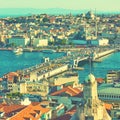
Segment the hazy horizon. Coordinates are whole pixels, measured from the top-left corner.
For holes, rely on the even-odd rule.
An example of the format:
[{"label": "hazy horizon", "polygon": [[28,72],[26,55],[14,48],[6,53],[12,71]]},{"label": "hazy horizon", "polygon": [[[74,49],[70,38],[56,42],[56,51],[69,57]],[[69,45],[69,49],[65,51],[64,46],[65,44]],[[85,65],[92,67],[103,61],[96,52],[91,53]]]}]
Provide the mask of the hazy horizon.
[{"label": "hazy horizon", "polygon": [[[74,15],[80,14],[82,13],[86,13],[90,10],[88,9],[74,10],[70,9],[60,8],[45,8],[41,9],[33,8],[0,8],[0,18],[8,17],[12,17],[16,16],[14,17],[21,16],[26,16],[34,14],[38,15],[36,14],[46,14],[55,15],[59,15],[64,14],[62,15],[70,14],[70,13]],[[100,11],[96,10],[97,11],[96,13],[99,14],[120,14],[120,12],[116,11],[111,11],[113,12],[107,11]],[[94,10],[91,11],[95,13],[95,11],[95,8]]]},{"label": "hazy horizon", "polygon": [[1,0],[0,1],[0,8],[23,8],[38,9],[57,8],[76,10],[82,10],[86,9],[91,10],[97,9],[97,11],[103,11],[116,12],[120,11],[120,6],[119,8],[120,2],[120,0],[114,0],[116,1],[110,0],[43,0],[45,1],[41,0],[3,0],[5,1]]}]

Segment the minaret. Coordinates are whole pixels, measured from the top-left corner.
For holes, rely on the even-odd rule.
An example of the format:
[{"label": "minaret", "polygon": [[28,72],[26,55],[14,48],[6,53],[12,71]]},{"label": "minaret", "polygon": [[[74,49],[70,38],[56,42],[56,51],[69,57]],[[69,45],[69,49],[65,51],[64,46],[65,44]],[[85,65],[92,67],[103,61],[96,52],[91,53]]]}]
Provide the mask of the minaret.
[{"label": "minaret", "polygon": [[98,32],[97,28],[98,30],[97,23],[97,19],[96,12],[96,8],[95,11],[95,35],[97,40],[97,30]]}]

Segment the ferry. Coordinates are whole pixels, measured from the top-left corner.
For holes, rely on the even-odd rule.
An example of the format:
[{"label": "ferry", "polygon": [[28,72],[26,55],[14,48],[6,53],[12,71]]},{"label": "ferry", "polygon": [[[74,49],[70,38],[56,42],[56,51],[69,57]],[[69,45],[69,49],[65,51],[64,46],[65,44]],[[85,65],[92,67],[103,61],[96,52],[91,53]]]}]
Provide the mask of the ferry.
[{"label": "ferry", "polygon": [[14,53],[19,54],[23,52],[23,49],[21,48],[17,48],[13,50]]},{"label": "ferry", "polygon": [[55,53],[57,51],[53,50],[43,50],[40,52],[47,53]]}]

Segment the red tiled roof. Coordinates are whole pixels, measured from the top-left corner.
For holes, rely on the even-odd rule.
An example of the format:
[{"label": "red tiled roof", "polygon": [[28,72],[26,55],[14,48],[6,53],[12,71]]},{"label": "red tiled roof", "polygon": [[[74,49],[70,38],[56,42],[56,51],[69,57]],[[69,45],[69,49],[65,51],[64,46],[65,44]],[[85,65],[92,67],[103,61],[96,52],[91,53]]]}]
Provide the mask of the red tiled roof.
[{"label": "red tiled roof", "polygon": [[103,83],[104,82],[103,78],[96,78],[96,81],[99,83]]},{"label": "red tiled roof", "polygon": [[56,96],[61,94],[62,93],[66,93],[70,95],[71,96],[75,96],[81,93],[81,92],[82,91],[77,88],[72,88],[71,86],[67,86],[69,87],[66,87],[51,94],[52,96]]},{"label": "red tiled roof", "polygon": [[[51,110],[48,108],[44,108],[40,106],[40,104],[35,105],[37,104],[33,105],[35,104],[31,104],[24,109],[18,113],[14,116],[8,119],[11,120],[25,120],[25,118],[31,118],[33,120],[37,120],[45,113],[49,112]],[[33,115],[38,115],[36,117]]]},{"label": "red tiled roof", "polygon": [[0,78],[0,82],[1,81],[4,79]]},{"label": "red tiled roof", "polygon": [[11,72],[6,75],[8,76],[16,76],[20,75],[16,72]]},{"label": "red tiled roof", "polygon": [[17,110],[25,108],[27,106],[19,105],[10,105],[4,104],[0,104],[0,112],[5,112],[5,114],[8,114]]},{"label": "red tiled roof", "polygon": [[8,76],[7,80],[9,81],[13,81],[14,79],[14,77],[10,76]]},{"label": "red tiled roof", "polygon": [[29,75],[25,75],[24,78],[29,79],[31,77]]},{"label": "red tiled roof", "polygon": [[107,110],[111,110],[113,107],[113,105],[112,104],[104,103],[104,105]]},{"label": "red tiled roof", "polygon": [[104,82],[103,78],[96,78],[96,81],[99,83],[103,83]]}]

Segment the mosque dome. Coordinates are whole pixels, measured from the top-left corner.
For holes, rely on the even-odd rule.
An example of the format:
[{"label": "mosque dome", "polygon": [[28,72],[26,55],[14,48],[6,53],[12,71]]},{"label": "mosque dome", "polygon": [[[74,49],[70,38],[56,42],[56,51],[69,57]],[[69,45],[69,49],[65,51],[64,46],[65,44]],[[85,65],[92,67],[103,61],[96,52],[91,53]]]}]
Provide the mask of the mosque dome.
[{"label": "mosque dome", "polygon": [[86,78],[85,81],[85,83],[94,83],[95,81],[95,76],[94,75],[90,73]]}]

